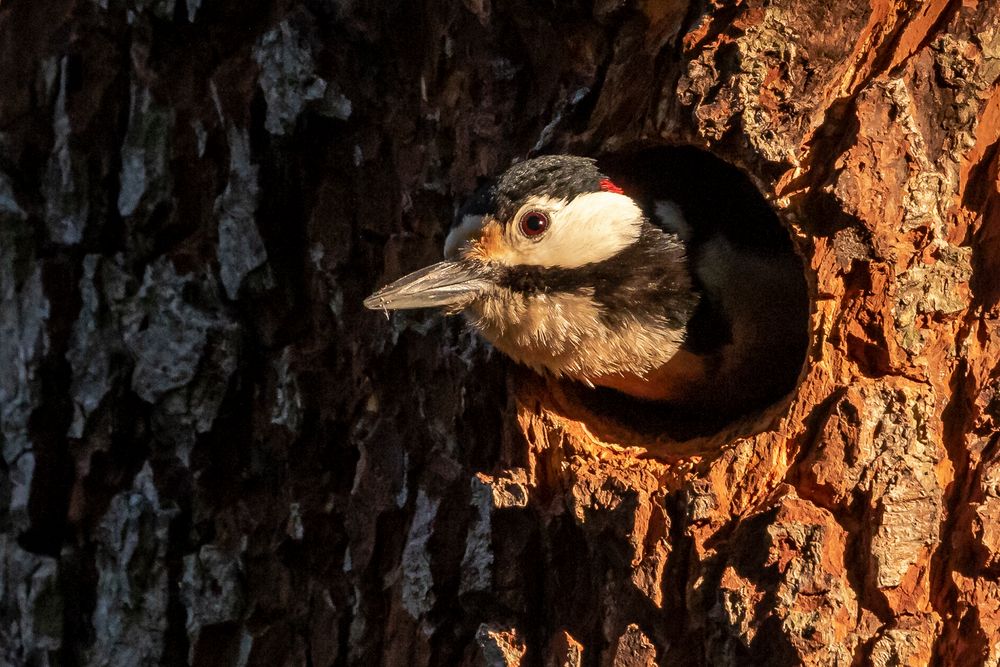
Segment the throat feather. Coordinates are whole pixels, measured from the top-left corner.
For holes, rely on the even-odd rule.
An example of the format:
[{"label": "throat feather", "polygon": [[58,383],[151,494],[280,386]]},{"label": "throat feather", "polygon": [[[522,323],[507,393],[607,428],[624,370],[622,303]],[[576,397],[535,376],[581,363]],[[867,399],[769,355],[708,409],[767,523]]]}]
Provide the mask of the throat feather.
[{"label": "throat feather", "polygon": [[642,376],[669,360],[683,342],[686,324],[699,298],[693,291],[682,248],[674,237],[652,227],[649,235],[607,260],[573,268],[527,266],[504,267],[497,275],[495,292],[476,303],[470,314],[475,325],[496,347],[512,358],[535,369],[585,380],[602,376],[632,374]]}]

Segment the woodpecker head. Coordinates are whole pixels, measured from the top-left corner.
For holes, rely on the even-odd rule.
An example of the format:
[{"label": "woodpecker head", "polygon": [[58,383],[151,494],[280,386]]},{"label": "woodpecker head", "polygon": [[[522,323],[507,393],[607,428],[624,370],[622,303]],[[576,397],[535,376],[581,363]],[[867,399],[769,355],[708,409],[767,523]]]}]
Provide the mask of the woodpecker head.
[{"label": "woodpecker head", "polygon": [[405,276],[365,299],[367,308],[379,310],[437,307],[451,313],[464,312],[476,329],[506,355],[536,370],[567,376],[591,384],[610,384],[605,379],[624,376],[643,377],[669,360],[682,344],[686,325],[699,299],[692,286],[681,239],[651,223],[637,203],[602,174],[592,159],[573,156],[546,156],[519,163],[502,174],[493,186],[481,192],[461,212],[445,243],[445,260]]}]

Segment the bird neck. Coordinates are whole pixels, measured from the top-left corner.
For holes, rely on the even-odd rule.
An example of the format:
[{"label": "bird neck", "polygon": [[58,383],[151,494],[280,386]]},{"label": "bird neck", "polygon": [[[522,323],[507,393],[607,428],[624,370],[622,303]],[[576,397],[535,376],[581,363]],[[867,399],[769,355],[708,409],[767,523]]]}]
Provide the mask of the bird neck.
[{"label": "bird neck", "polygon": [[638,240],[607,260],[573,268],[526,266],[496,267],[496,288],[468,309],[474,326],[505,354],[531,367],[589,382],[594,378],[616,375],[644,375],[667,362],[682,344],[685,326],[699,300],[693,290],[682,243],[674,236],[644,221]]}]

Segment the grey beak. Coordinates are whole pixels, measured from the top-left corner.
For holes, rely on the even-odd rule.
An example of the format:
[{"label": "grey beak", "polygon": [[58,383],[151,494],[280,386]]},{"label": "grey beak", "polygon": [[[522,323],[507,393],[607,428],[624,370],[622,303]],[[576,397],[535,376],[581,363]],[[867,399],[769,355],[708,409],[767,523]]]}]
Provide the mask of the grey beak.
[{"label": "grey beak", "polygon": [[365,299],[364,304],[367,308],[374,310],[389,310],[437,307],[459,310],[473,301],[490,287],[490,283],[481,270],[458,261],[442,261],[409,274],[384,287]]}]

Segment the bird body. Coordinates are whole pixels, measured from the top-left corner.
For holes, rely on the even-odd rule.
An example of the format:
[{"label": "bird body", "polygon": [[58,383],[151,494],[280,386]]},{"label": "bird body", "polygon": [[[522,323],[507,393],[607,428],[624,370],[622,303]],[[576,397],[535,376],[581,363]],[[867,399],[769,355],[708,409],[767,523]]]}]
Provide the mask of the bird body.
[{"label": "bird body", "polygon": [[[445,260],[402,278],[370,296],[364,304],[373,309],[437,307],[452,313],[463,312],[474,328],[504,354],[538,372],[611,389],[645,400],[678,400],[717,392],[722,374],[738,372],[738,359],[746,356],[745,340],[761,345],[757,314],[768,310],[767,300],[780,300],[780,269],[769,257],[741,258],[724,239],[709,238],[694,244],[694,233],[675,203],[658,201],[648,215],[637,201],[615,186],[590,159],[573,156],[544,156],[513,165],[463,210],[445,243]],[[708,349],[699,349],[690,339],[691,326],[725,328]]]}]

